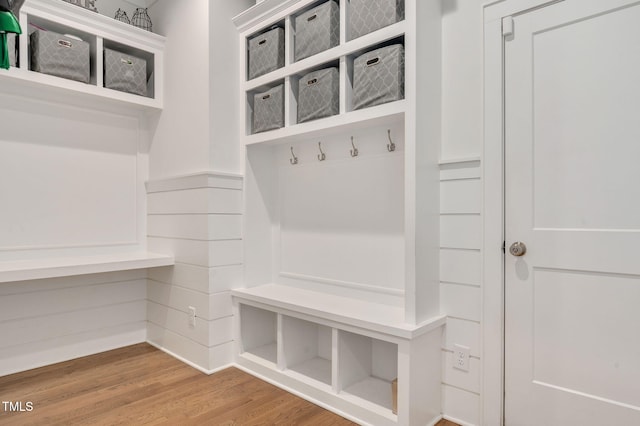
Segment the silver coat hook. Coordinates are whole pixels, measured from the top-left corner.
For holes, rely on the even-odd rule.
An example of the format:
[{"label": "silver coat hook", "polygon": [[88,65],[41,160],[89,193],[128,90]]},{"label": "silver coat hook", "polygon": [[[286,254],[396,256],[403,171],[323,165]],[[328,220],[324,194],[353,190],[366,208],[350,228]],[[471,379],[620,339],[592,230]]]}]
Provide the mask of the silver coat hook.
[{"label": "silver coat hook", "polygon": [[293,166],[294,165],[298,164],[298,159],[295,155],[293,149],[293,147],[290,147],[292,159],[291,157],[290,162]]},{"label": "silver coat hook", "polygon": [[319,161],[324,161],[326,158],[326,156],[324,152],[322,151],[321,142],[318,142],[318,145],[320,153],[317,157]]},{"label": "silver coat hook", "polygon": [[395,143],[392,141],[390,132],[391,133],[390,129],[388,129],[388,138],[390,143],[386,145],[389,152],[391,152],[395,151],[396,147]]},{"label": "silver coat hook", "polygon": [[355,147],[354,140],[353,136],[351,136],[351,144],[353,148],[350,152],[351,157],[357,157],[359,154],[359,152],[357,148]]}]

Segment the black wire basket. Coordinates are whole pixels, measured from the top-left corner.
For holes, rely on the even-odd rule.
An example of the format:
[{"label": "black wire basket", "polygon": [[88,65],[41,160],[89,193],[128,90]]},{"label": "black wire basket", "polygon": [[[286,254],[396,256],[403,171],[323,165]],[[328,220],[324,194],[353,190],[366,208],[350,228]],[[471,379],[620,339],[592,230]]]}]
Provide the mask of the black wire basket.
[{"label": "black wire basket", "polygon": [[125,11],[119,8],[116,13],[114,17],[115,20],[126,23],[127,24],[131,24],[131,22]]},{"label": "black wire basket", "polygon": [[131,19],[131,24],[135,26],[151,32],[152,30],[152,22],[147,12],[147,8],[136,8],[136,9]]}]

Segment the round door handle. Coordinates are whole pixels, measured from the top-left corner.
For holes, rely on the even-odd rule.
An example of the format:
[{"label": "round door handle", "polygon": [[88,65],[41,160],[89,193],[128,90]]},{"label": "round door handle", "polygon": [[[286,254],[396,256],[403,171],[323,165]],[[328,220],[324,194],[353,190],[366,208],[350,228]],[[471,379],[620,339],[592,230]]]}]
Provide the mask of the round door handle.
[{"label": "round door handle", "polygon": [[509,248],[509,250],[510,254],[517,257],[522,256],[526,253],[527,249],[525,244],[522,242],[517,241],[519,242],[514,242]]}]

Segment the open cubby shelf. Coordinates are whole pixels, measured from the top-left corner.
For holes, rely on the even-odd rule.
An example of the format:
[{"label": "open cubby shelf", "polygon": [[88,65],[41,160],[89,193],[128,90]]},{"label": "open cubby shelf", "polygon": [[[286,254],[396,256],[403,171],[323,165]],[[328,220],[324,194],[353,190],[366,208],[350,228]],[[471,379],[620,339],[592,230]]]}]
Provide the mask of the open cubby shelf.
[{"label": "open cubby shelf", "polygon": [[296,317],[293,312],[273,311],[239,302],[240,323],[243,330],[252,329],[242,335],[243,349],[240,354],[242,361],[266,366],[272,370],[345,400],[367,405],[388,418],[395,418],[392,412],[392,390],[391,381],[398,376],[398,345],[393,336],[390,342],[343,330],[340,323],[320,323]]},{"label": "open cubby shelf", "polygon": [[257,358],[276,365],[277,357],[277,344],[276,340],[277,328],[277,316],[275,313],[250,306],[242,305],[240,314],[241,320],[241,329],[243,353],[249,354]]},{"label": "open cubby shelf", "polygon": [[[62,1],[30,0],[21,9],[19,19],[24,33],[18,37],[17,67],[13,67],[8,70],[0,70],[0,89],[8,93],[26,95],[44,99],[102,108],[108,104],[116,108],[127,108],[146,111],[161,110],[163,106],[163,58],[165,38],[74,5]],[[78,37],[90,45],[90,82],[85,83],[36,72],[31,70],[31,59],[30,34],[37,28]],[[147,64],[147,96],[140,95],[114,90],[104,87],[104,66],[103,52],[105,48],[113,49],[125,54],[145,60]]]}]

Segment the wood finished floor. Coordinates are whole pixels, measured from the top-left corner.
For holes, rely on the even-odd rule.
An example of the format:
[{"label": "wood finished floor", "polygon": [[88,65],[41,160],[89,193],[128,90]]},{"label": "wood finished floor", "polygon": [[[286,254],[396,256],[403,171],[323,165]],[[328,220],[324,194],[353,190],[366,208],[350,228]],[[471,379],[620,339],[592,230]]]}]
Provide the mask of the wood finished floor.
[{"label": "wood finished floor", "polygon": [[[0,378],[0,401],[33,402],[32,412],[11,413],[4,410],[4,404],[0,404],[0,426],[21,425],[272,425],[355,425],[349,421],[235,368],[230,368],[209,376],[200,372],[147,344],[140,344]],[[437,426],[457,426],[443,419]]]}]

